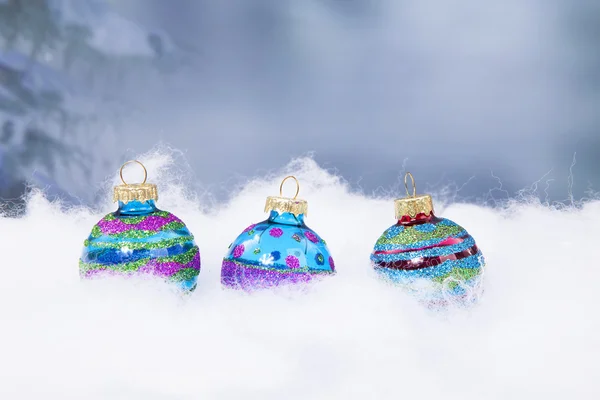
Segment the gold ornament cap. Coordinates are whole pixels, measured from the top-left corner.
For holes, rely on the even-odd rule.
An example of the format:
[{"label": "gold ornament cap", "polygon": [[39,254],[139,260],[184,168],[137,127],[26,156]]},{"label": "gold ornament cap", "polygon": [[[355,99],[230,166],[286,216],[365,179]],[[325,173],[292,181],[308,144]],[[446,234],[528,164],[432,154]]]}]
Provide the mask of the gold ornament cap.
[{"label": "gold ornament cap", "polygon": [[[298,216],[302,214],[307,215],[308,205],[307,201],[300,199],[296,199],[299,193],[300,187],[299,183],[296,177],[292,176],[287,176],[282,180],[280,187],[280,196],[271,196],[267,197],[264,212],[277,211],[281,213],[288,212]],[[284,183],[289,179],[293,179],[296,183],[296,192],[293,198],[284,197],[282,192]]]},{"label": "gold ornament cap", "polygon": [[[114,187],[113,202],[119,201],[125,203],[125,204],[131,201],[136,201],[145,202],[149,200],[158,200],[157,186],[154,184],[146,183],[147,177],[147,171],[144,165],[139,160],[130,160],[123,164],[120,170],[120,178],[123,184]],[[144,174],[144,179],[142,183],[134,184],[130,184],[125,181],[123,177],[123,170],[125,166],[132,163],[137,163],[143,168]]]},{"label": "gold ornament cap", "polygon": [[[407,172],[405,175],[404,181],[407,194],[407,197],[394,200],[395,216],[399,221],[402,217],[408,216],[414,218],[421,213],[429,216],[433,211],[433,205],[431,195],[416,195],[416,187],[414,179],[411,173]],[[407,180],[409,176],[412,182],[413,190],[412,196],[410,195]]]}]

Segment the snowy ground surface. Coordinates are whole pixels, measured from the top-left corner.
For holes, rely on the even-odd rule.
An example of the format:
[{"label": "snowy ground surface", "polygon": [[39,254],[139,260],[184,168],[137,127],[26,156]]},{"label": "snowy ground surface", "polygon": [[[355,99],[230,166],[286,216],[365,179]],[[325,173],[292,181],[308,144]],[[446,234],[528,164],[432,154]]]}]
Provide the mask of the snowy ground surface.
[{"label": "snowy ground surface", "polygon": [[[82,209],[65,210],[36,194],[29,202],[29,213],[22,219],[0,218],[0,246],[2,274],[0,289],[0,399],[364,399],[600,399],[600,321],[598,285],[600,274],[598,257],[600,202],[590,200],[580,208],[558,210],[537,204],[521,204],[499,209],[460,204],[444,205],[436,198],[437,213],[458,222],[471,233],[486,256],[485,294],[479,306],[471,310],[451,310],[442,314],[425,310],[414,299],[374,278],[368,258],[376,238],[393,222],[393,199],[374,199],[349,192],[342,180],[307,160],[290,164],[284,171],[249,182],[227,205],[203,205],[199,197],[182,189],[182,182],[166,155],[144,160],[151,173],[149,180],[159,184],[159,207],[173,212],[187,223],[202,251],[202,268],[197,291],[184,300],[159,283],[110,280],[81,283],[77,263],[83,242],[95,221],[115,207],[107,201],[101,213]],[[250,295],[223,290],[219,284],[220,261],[228,245],[245,227],[266,217],[262,212],[266,195],[277,195],[279,181],[290,171],[302,182],[301,197],[309,201],[308,224],[327,240],[337,265],[338,275],[302,291],[261,292]]]}]

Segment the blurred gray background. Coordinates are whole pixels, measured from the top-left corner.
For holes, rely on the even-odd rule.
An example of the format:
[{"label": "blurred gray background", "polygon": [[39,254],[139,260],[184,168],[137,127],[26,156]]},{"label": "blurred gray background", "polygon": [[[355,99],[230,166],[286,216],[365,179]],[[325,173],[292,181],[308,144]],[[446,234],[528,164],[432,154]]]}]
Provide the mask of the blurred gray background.
[{"label": "blurred gray background", "polygon": [[70,202],[92,204],[105,194],[98,192],[102,181],[127,159],[163,143],[182,151],[200,188],[226,199],[230,185],[284,165],[292,158],[309,154],[322,166],[338,172],[357,189],[378,194],[395,186],[404,168],[411,170],[424,190],[456,189],[461,200],[487,202],[513,197],[526,188],[545,201],[578,200],[600,189],[600,2],[596,0],[506,0],[497,2],[409,0],[0,0],[0,201],[11,206],[28,185],[42,187]]}]

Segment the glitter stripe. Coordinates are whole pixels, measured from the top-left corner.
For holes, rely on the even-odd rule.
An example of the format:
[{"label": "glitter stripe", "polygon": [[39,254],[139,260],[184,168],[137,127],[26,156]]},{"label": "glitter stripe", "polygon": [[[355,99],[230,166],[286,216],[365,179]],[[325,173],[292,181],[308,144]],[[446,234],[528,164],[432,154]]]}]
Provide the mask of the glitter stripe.
[{"label": "glitter stripe", "polygon": [[113,242],[100,242],[96,241],[92,242],[88,239],[84,241],[84,246],[92,246],[95,248],[102,248],[119,249],[126,247],[131,250],[146,249],[165,248],[183,244],[194,240],[193,234],[191,235],[150,242],[127,242],[125,243],[117,241]]},{"label": "glitter stripe", "polygon": [[101,240],[112,241],[116,240],[139,239],[149,238],[159,232],[164,231],[177,231],[186,228],[186,225],[182,222],[174,221],[166,224],[161,227],[157,230],[141,230],[131,229],[120,233],[112,234],[106,234],[107,236],[103,238],[105,235],[98,226],[93,227],[98,229],[92,229],[92,238],[97,238]]},{"label": "glitter stripe", "polygon": [[399,280],[415,278],[437,278],[448,274],[455,268],[465,268],[480,269],[484,262],[481,252],[477,252],[476,254],[462,259],[444,261],[443,263],[433,266],[424,268],[405,270],[407,269],[396,269],[390,268],[380,265],[375,265],[375,270],[382,272],[390,278]]},{"label": "glitter stripe", "polygon": [[168,256],[171,257],[186,253],[197,245],[192,240],[183,244],[165,248],[128,250],[127,248],[112,249],[100,248],[90,248],[82,254],[81,259],[87,263],[110,264],[116,264],[136,261],[148,258],[164,257]]},{"label": "glitter stripe", "polygon": [[402,260],[409,260],[421,258],[448,256],[462,251],[467,250],[475,245],[475,241],[471,236],[467,236],[461,243],[447,246],[439,246],[431,247],[423,251],[417,250],[404,251],[396,254],[393,249],[388,252],[384,251],[380,251],[374,252],[371,256],[371,260],[376,263],[401,261]]},{"label": "glitter stripe", "polygon": [[404,229],[402,233],[390,238],[386,238],[385,234],[380,237],[376,243],[376,247],[394,246],[397,249],[399,245],[409,249],[414,249],[430,245],[436,244],[450,236],[457,237],[468,233],[463,228],[457,225],[448,225],[440,223],[436,225],[436,229],[431,232],[423,232],[415,229],[415,226],[409,226]]},{"label": "glitter stripe", "polygon": [[[427,248],[431,248],[436,247],[445,240],[448,238],[446,237],[442,238],[437,238],[425,240],[408,245],[388,244],[380,244],[374,246],[374,251],[388,251],[392,250],[415,251],[423,247]],[[449,236],[454,238],[458,238],[469,235],[463,230],[460,234]]]},{"label": "glitter stripe", "polygon": [[92,271],[101,270],[110,270],[122,272],[137,272],[135,271],[150,273],[154,271],[156,275],[165,276],[170,276],[175,274],[182,269],[191,268],[199,271],[200,267],[200,256],[198,247],[195,246],[185,253],[173,256],[154,258],[146,258],[126,263],[115,264],[87,263],[80,261],[80,273],[87,275]]},{"label": "glitter stripe", "polygon": [[123,222],[129,224],[136,224],[142,221],[149,216],[157,216],[165,218],[172,214],[166,211],[155,211],[147,215],[133,216],[129,216],[125,217],[121,216],[117,218],[116,213],[111,213],[105,216],[102,220],[109,221],[113,221],[119,219]]},{"label": "glitter stripe", "polygon": [[299,272],[296,270],[290,270],[286,271],[276,270],[261,269],[225,259],[223,263],[221,274],[221,281],[224,286],[239,289],[252,289],[263,288],[285,284],[295,284],[304,282],[308,282],[316,278],[335,274],[331,272],[324,273],[320,272]]},{"label": "glitter stripe", "polygon": [[125,276],[129,277],[153,275],[154,276],[165,278],[173,282],[190,282],[191,284],[186,285],[186,289],[191,290],[195,287],[195,283],[199,274],[197,269],[193,268],[183,268],[176,273],[170,276],[163,276],[159,274],[154,274],[146,272],[136,271],[128,271],[126,272],[108,269],[102,269],[86,271],[85,273],[80,274],[82,278],[89,279],[111,276]]},{"label": "glitter stripe", "polygon": [[391,269],[408,270],[413,270],[431,267],[441,264],[446,261],[451,260],[459,260],[473,255],[477,253],[478,249],[476,245],[471,246],[473,247],[448,255],[427,257],[421,257],[402,260],[397,260],[389,262],[380,262],[376,264],[380,266]]},{"label": "glitter stripe", "polygon": [[[167,216],[157,215],[153,214],[143,218],[138,223],[125,222],[128,218],[109,220],[103,219],[97,224],[103,234],[117,234],[132,230],[145,231],[153,231],[155,232],[161,230],[166,225],[172,222],[182,223],[182,221],[173,214],[167,213]],[[140,217],[136,217],[137,220]]]},{"label": "glitter stripe", "polygon": [[[400,249],[410,251],[414,251],[417,249],[424,247],[432,247],[436,246],[448,238],[446,236],[441,238],[435,238],[423,240],[408,245],[390,244],[376,244],[374,247],[374,251],[380,251],[393,250]],[[463,230],[459,233],[454,235],[448,236],[451,237],[458,238],[469,234]]]},{"label": "glitter stripe", "polygon": [[407,249],[405,248],[390,250],[375,251],[374,253],[375,255],[382,254],[398,254],[413,251],[421,251],[438,247],[445,246],[449,246],[459,244],[463,242],[466,237],[462,236],[457,238],[453,237],[446,238],[437,244],[414,249]]}]

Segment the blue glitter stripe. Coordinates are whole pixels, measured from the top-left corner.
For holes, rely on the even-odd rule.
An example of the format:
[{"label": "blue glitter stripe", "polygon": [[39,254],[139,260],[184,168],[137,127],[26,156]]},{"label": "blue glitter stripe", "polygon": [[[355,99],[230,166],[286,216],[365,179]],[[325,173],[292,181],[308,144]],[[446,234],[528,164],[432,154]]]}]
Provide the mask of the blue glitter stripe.
[{"label": "blue glitter stripe", "polygon": [[469,234],[463,229],[461,232],[441,238],[430,239],[413,243],[408,245],[394,244],[376,244],[374,247],[374,251],[404,250],[415,249],[415,250],[424,247],[433,246],[438,244],[449,237],[453,237],[455,238],[467,235]]},{"label": "blue glitter stripe", "polygon": [[405,227],[401,225],[394,225],[386,230],[383,235],[388,239],[392,239],[397,236],[404,231]]},{"label": "blue glitter stripe", "polygon": [[480,268],[483,262],[481,252],[478,251],[476,254],[459,260],[448,260],[438,265],[431,267],[413,270],[401,270],[382,267],[376,267],[376,271],[387,274],[391,279],[398,280],[417,278],[428,278],[430,279],[445,275],[451,272],[452,269],[457,268]]},{"label": "blue glitter stripe", "polygon": [[411,292],[423,295],[427,297],[431,300],[437,299],[441,300],[447,297],[455,298],[458,296],[465,296],[469,293],[468,289],[472,289],[481,284],[481,277],[477,276],[468,280],[461,282],[461,284],[452,287],[446,286],[441,290],[439,282],[434,288],[424,289],[418,289],[410,284],[415,280],[403,277],[399,277],[394,275],[390,275],[388,271],[377,271],[378,274],[385,279],[396,284],[400,284],[406,289]]},{"label": "blue glitter stripe", "polygon": [[393,254],[372,254],[371,260],[377,262],[390,262],[404,260],[409,260],[421,257],[428,257],[445,256],[457,253],[458,252],[469,249],[475,245],[475,240],[469,235],[463,242],[458,244],[427,249]]},{"label": "blue glitter stripe", "polygon": [[185,253],[195,247],[194,242],[190,240],[182,245],[176,245],[168,248],[162,249],[161,254],[157,254],[157,249],[143,249],[133,250],[130,252],[125,252],[120,249],[99,247],[90,247],[84,256],[82,256],[82,261],[86,263],[95,263],[107,265],[114,265],[124,263],[134,262],[142,259],[149,258],[172,256],[176,256]]},{"label": "blue glitter stripe", "polygon": [[477,297],[469,299],[470,289],[473,289],[477,287],[481,284],[481,276],[477,276],[467,280],[453,287],[445,286],[443,290],[441,290],[441,284],[436,284],[433,288],[421,289],[416,288],[412,283],[414,282],[415,278],[400,277],[396,275],[390,274],[390,270],[384,269],[378,269],[377,272],[381,277],[388,281],[401,285],[404,289],[430,301],[441,301],[443,303],[448,299],[454,302],[459,302],[462,300],[473,302],[477,301]]},{"label": "blue glitter stripe", "polygon": [[481,276],[477,276],[460,283],[462,284],[452,287],[446,286],[443,291],[437,289],[422,289],[420,290],[411,285],[416,278],[408,278],[404,276],[399,276],[393,273],[395,271],[383,268],[376,271],[378,275],[389,281],[403,286],[410,291],[418,293],[422,290],[428,292],[427,295],[432,297],[442,299],[449,295],[452,296],[463,296],[468,294],[468,288],[473,288],[481,284]]},{"label": "blue glitter stripe", "polygon": [[[454,301],[468,300],[468,288],[475,288],[481,283],[480,276],[475,277],[463,282],[459,285],[452,287],[444,287],[444,290],[441,290],[441,284],[437,284],[432,288],[427,288],[419,289],[411,284],[414,280],[404,277],[399,277],[389,273],[390,270],[381,269],[376,271],[382,278],[395,284],[399,284],[405,289],[412,293],[429,301],[439,301],[444,302],[449,298]],[[476,297],[470,300],[475,301]]]},{"label": "blue glitter stripe", "polygon": [[427,233],[431,233],[435,231],[437,226],[431,223],[425,223],[423,224],[419,224],[414,226],[413,229],[419,232]]}]

